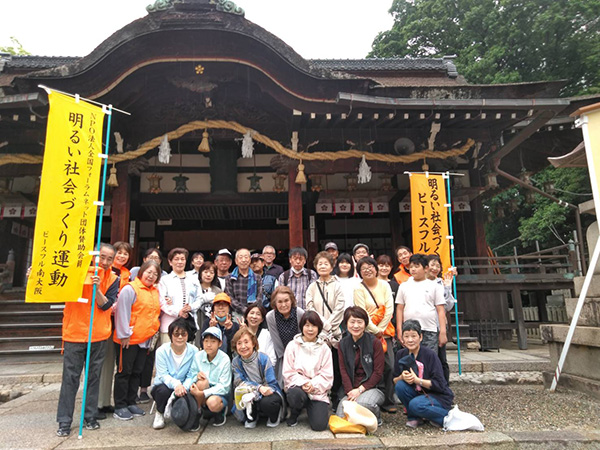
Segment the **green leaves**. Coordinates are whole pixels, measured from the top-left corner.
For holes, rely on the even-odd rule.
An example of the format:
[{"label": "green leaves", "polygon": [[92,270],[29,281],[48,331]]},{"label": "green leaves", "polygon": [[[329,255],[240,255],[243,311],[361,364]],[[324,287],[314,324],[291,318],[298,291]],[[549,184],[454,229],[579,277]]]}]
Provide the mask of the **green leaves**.
[{"label": "green leaves", "polygon": [[8,53],[12,55],[31,55],[31,53],[27,52],[23,47],[21,43],[19,42],[17,38],[13,37],[10,37],[11,43],[14,45],[8,46],[0,46],[0,52],[3,52]]},{"label": "green leaves", "polygon": [[416,57],[457,55],[455,62],[460,73],[471,83],[500,83],[564,79],[569,80],[563,94],[570,95],[597,92],[600,86],[600,0],[394,0],[390,12],[396,20],[391,30],[380,33],[375,39],[369,56],[386,57]]}]

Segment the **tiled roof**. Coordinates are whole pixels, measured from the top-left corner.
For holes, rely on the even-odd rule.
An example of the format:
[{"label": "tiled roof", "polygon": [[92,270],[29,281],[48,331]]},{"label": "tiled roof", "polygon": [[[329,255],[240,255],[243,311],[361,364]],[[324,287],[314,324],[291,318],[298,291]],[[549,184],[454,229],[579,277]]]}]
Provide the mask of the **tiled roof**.
[{"label": "tiled roof", "polygon": [[81,59],[80,57],[43,56],[10,56],[7,58],[3,58],[5,61],[6,67],[13,69],[22,69],[39,70],[46,69],[69,64],[73,63]]},{"label": "tiled roof", "polygon": [[456,68],[451,59],[437,58],[367,58],[365,59],[315,59],[307,61],[314,67],[334,71],[447,71],[449,76],[457,76]]}]

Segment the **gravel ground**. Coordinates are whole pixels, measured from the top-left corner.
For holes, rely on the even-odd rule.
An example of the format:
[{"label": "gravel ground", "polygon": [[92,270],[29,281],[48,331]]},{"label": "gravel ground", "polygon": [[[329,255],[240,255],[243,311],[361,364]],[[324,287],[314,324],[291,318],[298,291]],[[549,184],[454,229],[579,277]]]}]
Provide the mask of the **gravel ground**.
[{"label": "gravel ground", "polygon": [[[582,393],[562,391],[551,393],[541,385],[484,385],[452,384],[456,402],[461,410],[475,415],[480,419],[487,431],[509,432],[516,431],[569,430],[582,429],[599,430],[600,402]],[[442,430],[427,424],[415,430],[405,427],[406,417],[400,408],[397,414],[383,414],[384,424],[375,434],[379,437],[388,437],[417,434],[440,434]]]}]

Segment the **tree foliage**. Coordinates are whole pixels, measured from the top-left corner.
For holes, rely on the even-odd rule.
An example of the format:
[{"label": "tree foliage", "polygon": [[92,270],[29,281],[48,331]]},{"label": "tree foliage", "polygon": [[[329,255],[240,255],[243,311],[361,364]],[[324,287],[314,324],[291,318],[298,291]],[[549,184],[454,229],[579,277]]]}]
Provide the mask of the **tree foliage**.
[{"label": "tree foliage", "polygon": [[[488,243],[493,249],[514,239],[519,241],[500,250],[499,254],[507,254],[512,252],[512,246],[522,247],[526,250],[534,250],[535,240],[540,243],[541,248],[548,248],[566,243],[573,238],[573,232],[575,228],[574,212],[570,209],[560,205],[538,194],[533,194],[533,203],[526,203],[524,188],[514,186],[486,201],[485,205],[490,211],[492,219],[486,226],[486,235]],[[592,198],[587,168],[564,168],[556,169],[552,167],[548,167],[532,177],[533,185],[543,190],[544,183],[552,182],[556,190],[552,195],[566,202],[577,205]],[[590,216],[582,216],[582,223],[584,231],[594,219]]]},{"label": "tree foliage", "polygon": [[0,52],[8,53],[12,55],[32,55],[24,49],[22,45],[18,40],[18,39],[14,37],[9,37],[12,45],[6,46],[0,46]]},{"label": "tree foliage", "polygon": [[568,83],[564,93],[570,95],[600,92],[600,0],[394,0],[390,11],[395,21],[392,29],[381,33],[374,40],[370,57],[437,57],[456,54],[455,62],[459,71],[469,82],[484,84],[567,79]]}]

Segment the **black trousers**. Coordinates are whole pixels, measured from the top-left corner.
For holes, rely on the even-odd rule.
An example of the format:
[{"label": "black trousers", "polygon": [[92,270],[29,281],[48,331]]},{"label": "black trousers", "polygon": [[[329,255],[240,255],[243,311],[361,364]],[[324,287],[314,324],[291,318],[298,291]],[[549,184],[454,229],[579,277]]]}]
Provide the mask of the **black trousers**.
[{"label": "black trousers", "polygon": [[174,390],[170,388],[164,384],[154,385],[151,391],[151,395],[154,400],[156,404],[156,408],[159,413],[164,414],[165,409],[169,399],[172,394]]},{"label": "black trousers", "polygon": [[393,338],[385,336],[385,340],[387,344],[387,350],[384,356],[384,372],[383,377],[385,385],[384,393],[385,397],[384,405],[389,406],[395,405],[394,396],[394,390],[393,375],[394,363]]},{"label": "black trousers", "polygon": [[329,404],[321,401],[311,400],[306,392],[303,391],[301,387],[293,387],[287,391],[287,399],[288,405],[291,410],[291,417],[296,418],[299,416],[303,408],[306,408],[311,429],[315,431],[323,431],[328,427],[329,411]]},{"label": "black trousers", "polygon": [[[144,366],[148,350],[137,345],[131,345],[127,348],[122,348],[120,344],[115,344],[116,357],[117,363],[117,371],[115,375],[114,388],[114,393],[115,409],[119,409],[136,404],[136,398],[140,383],[141,376]],[[122,363],[122,368],[119,364]]]},{"label": "black trousers", "polygon": [[449,366],[447,360],[446,349],[446,345],[445,345],[441,347],[438,346],[438,356],[440,360],[442,367],[445,380],[446,379],[447,383],[449,383],[449,379],[450,373]]},{"label": "black trousers", "polygon": [[154,350],[147,354],[144,366],[141,376],[140,381],[140,388],[147,388],[151,385],[154,367],[155,359],[155,354],[156,350]]},{"label": "black trousers", "polygon": [[257,420],[259,415],[263,415],[268,417],[271,422],[276,422],[278,418],[281,406],[282,406],[282,400],[281,396],[276,393],[274,393],[268,396],[263,396],[260,400],[253,402],[252,407],[252,411],[253,421]]},{"label": "black trousers", "polygon": [[332,359],[334,379],[331,391],[331,399],[333,404],[334,410],[337,406],[338,400],[339,400],[337,394],[339,390],[342,385],[342,379],[340,369],[339,360],[339,356],[337,348],[331,348],[332,355]]}]

